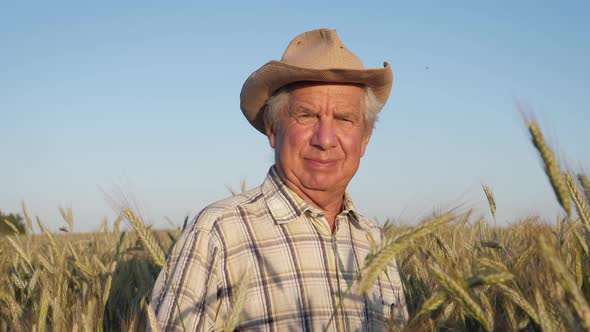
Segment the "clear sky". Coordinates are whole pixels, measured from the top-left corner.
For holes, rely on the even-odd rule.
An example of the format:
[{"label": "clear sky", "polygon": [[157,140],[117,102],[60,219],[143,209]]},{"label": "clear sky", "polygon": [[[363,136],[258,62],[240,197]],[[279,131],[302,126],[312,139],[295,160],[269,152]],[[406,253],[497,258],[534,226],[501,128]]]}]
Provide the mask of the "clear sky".
[{"label": "clear sky", "polygon": [[164,215],[177,223],[215,201],[229,195],[228,186],[238,189],[243,179],[249,188],[261,183],[274,157],[265,137],[250,126],[239,110],[239,92],[249,74],[267,61],[280,58],[289,41],[301,32],[322,27],[336,29],[343,42],[372,69],[390,61],[394,72],[394,86],[358,172],[348,188],[358,208],[366,216],[412,223],[435,209],[453,206],[473,207],[489,219],[481,182],[492,186],[496,197],[498,222],[507,223],[535,213],[553,221],[560,211],[516,108],[515,97],[531,106],[552,146],[558,149],[560,160],[573,167],[590,166],[590,6],[585,2],[496,1],[492,2],[402,2],[320,1],[158,2],[154,1],[46,2],[11,2],[0,3],[0,120],[1,124],[0,210],[19,213],[21,200],[54,231],[62,224],[57,207],[73,207],[77,231],[95,230],[105,216],[112,220],[114,214],[104,194],[117,197],[117,188],[140,203],[145,216],[158,227],[166,227]]}]

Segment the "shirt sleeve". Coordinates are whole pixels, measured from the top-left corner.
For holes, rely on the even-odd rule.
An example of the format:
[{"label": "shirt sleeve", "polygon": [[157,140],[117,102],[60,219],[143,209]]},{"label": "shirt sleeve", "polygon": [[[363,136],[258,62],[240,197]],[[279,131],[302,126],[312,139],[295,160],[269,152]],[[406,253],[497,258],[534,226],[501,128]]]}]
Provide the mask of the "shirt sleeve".
[{"label": "shirt sleeve", "polygon": [[162,331],[213,331],[220,301],[217,296],[217,292],[219,281],[219,249],[209,230],[189,229],[179,239],[170,253],[166,265],[161,271],[155,283],[152,295],[152,302],[158,324]]}]

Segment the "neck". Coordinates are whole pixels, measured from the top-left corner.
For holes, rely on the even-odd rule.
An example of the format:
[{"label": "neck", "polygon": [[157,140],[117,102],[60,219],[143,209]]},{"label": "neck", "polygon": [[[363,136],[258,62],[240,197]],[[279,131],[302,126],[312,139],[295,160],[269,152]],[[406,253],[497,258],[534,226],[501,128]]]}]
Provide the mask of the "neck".
[{"label": "neck", "polygon": [[314,190],[306,188],[299,183],[292,181],[285,175],[280,167],[276,167],[278,173],[281,178],[290,189],[307,203],[323,212],[326,219],[332,231],[334,232],[336,216],[341,212],[344,198],[345,189],[338,189],[330,191]]}]

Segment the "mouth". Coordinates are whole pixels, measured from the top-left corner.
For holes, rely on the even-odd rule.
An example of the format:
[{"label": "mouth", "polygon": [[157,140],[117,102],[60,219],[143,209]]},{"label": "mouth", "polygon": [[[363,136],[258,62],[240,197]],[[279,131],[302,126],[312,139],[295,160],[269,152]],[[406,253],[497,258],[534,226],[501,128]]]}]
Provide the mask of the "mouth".
[{"label": "mouth", "polygon": [[327,168],[335,166],[337,162],[336,160],[330,160],[314,159],[306,158],[305,160],[308,165],[314,168]]}]

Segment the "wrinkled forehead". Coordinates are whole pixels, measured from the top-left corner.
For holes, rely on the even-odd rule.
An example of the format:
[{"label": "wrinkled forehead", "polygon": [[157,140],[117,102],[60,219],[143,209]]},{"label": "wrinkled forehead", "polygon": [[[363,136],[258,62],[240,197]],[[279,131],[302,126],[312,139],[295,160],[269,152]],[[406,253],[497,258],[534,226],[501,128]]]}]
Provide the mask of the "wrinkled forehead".
[{"label": "wrinkled forehead", "polygon": [[322,104],[329,101],[330,104],[357,108],[361,106],[364,94],[365,94],[365,87],[359,84],[337,83],[309,82],[301,82],[290,86],[289,85],[290,105],[301,103]]}]

